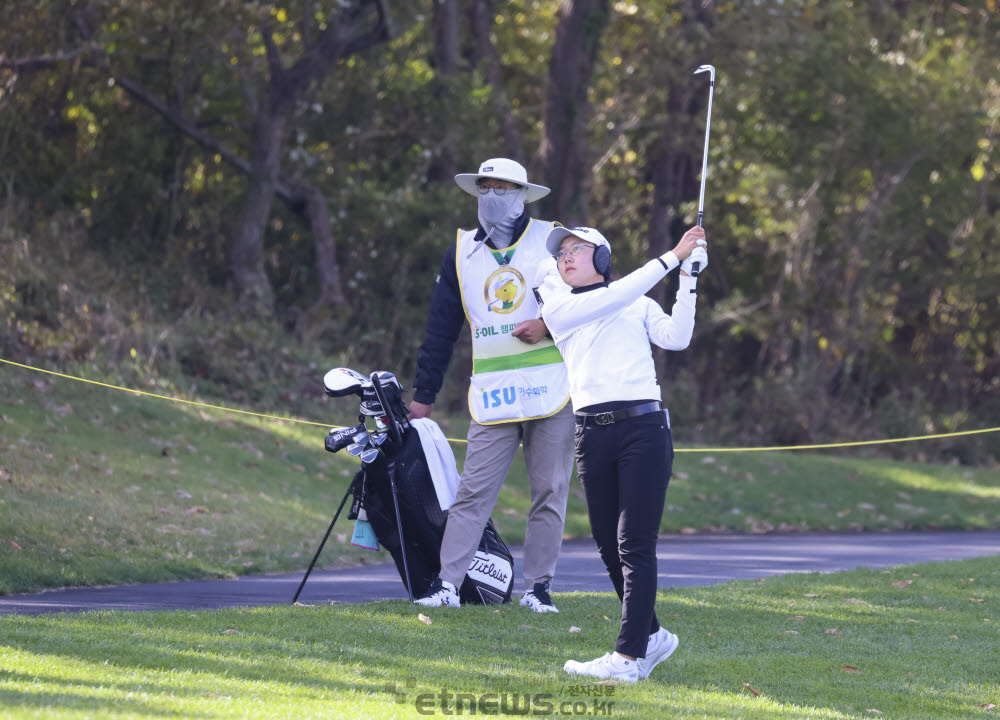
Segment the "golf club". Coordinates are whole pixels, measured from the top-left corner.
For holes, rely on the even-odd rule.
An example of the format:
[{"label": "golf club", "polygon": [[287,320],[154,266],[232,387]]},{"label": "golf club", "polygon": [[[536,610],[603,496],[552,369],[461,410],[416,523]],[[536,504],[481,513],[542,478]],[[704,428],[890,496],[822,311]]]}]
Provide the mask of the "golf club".
[{"label": "golf club", "polygon": [[[710,73],[710,86],[706,122],[701,180],[697,220],[697,226],[701,227],[703,222],[705,185],[706,181],[711,113],[716,71],[713,65],[700,65],[693,74],[698,74],[706,72]],[[691,277],[697,277],[700,272],[700,262],[695,261],[692,266]]]},{"label": "golf club", "polygon": [[[394,416],[392,407],[389,403],[382,385],[382,379],[378,372],[373,372],[370,378],[380,405],[387,416],[389,433],[393,445],[398,448],[402,446],[402,434]],[[395,463],[387,455],[388,472],[396,517],[398,531],[401,542],[405,542],[398,500],[398,491],[395,474]],[[414,602],[412,581],[410,573],[407,555],[403,553],[404,574],[410,603]],[[381,452],[380,447],[376,452]]]},{"label": "golf club", "polygon": [[324,377],[324,388],[327,395],[333,397],[341,397],[352,394],[360,396],[364,387],[369,384],[368,379],[356,371],[346,368],[333,368]]},{"label": "golf club", "polygon": [[353,443],[354,441],[354,436],[364,429],[364,425],[362,425],[352,427],[334,428],[330,430],[325,442],[325,447],[327,451],[335,453]]},{"label": "golf club", "polygon": [[[407,408],[400,395],[405,391],[391,372],[373,372],[369,378],[348,368],[334,368],[324,379],[325,390],[331,397],[360,396],[360,412],[357,426],[331,428],[326,436],[325,448],[332,453],[346,448],[349,454],[360,458],[361,462],[292,600],[297,601],[350,496],[355,496],[347,519],[357,519],[351,539],[352,544],[376,550],[380,545],[389,551],[412,604],[415,593],[423,593],[432,576],[440,568],[440,545],[447,513],[428,464],[428,455],[417,430],[407,419]],[[506,568],[500,575],[484,573],[465,576],[472,589],[463,590],[463,601],[490,604],[509,602],[513,581],[513,558],[492,522],[487,521],[476,553],[477,561],[484,556],[489,565]],[[443,436],[435,444],[449,449]],[[367,425],[368,418],[373,418],[374,429]]]}]

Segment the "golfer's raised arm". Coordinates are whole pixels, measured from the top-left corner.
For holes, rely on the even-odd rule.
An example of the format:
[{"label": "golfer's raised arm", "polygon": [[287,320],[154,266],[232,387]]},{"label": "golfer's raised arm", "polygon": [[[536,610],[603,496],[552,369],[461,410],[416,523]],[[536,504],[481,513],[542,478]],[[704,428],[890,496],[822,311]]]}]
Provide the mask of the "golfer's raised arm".
[{"label": "golfer's raised arm", "polygon": [[672,251],[605,287],[583,295],[576,295],[556,288],[552,279],[548,280],[538,289],[543,301],[542,318],[556,342],[584,325],[619,311],[639,298],[659,281],[671,270],[679,266],[679,261]]},{"label": "golfer's raised arm", "polygon": [[692,338],[695,322],[696,295],[694,291],[698,279],[681,274],[675,303],[669,315],[655,302],[650,300],[646,309],[645,324],[650,342],[664,349],[675,351],[687,348]]},{"label": "golfer's raised arm", "polygon": [[698,226],[687,231],[675,248],[607,286],[582,295],[577,295],[567,291],[563,282],[551,276],[537,289],[543,301],[541,311],[543,320],[556,341],[588,323],[614,314],[638,299],[690,255],[699,242],[704,242],[704,230]]}]

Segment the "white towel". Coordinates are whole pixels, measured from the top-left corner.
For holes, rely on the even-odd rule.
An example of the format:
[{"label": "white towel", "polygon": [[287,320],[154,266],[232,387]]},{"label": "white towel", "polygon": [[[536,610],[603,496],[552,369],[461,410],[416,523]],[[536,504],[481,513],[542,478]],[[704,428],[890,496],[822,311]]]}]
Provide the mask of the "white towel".
[{"label": "white towel", "polygon": [[445,436],[437,424],[429,418],[422,418],[409,421],[411,425],[417,430],[435,489],[441,509],[446,510],[450,507],[456,494],[459,480],[459,475],[454,455]]}]

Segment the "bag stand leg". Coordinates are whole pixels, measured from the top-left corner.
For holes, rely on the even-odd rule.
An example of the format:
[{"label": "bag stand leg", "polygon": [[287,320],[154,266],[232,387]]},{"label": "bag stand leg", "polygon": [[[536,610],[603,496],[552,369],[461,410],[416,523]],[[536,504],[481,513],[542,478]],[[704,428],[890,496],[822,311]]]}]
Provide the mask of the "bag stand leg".
[{"label": "bag stand leg", "polygon": [[399,534],[408,594],[411,605],[414,603],[412,584],[408,565],[405,538],[404,538],[399,508],[397,487],[395,477],[395,473],[394,464],[390,462],[388,470],[397,523],[397,529]]},{"label": "bag stand leg", "polygon": [[331,533],[334,526],[346,503],[348,497],[354,494],[356,482],[352,481],[347,490],[319,546],[316,551],[308,568],[291,602],[294,604],[300,595],[308,578],[312,571]]}]

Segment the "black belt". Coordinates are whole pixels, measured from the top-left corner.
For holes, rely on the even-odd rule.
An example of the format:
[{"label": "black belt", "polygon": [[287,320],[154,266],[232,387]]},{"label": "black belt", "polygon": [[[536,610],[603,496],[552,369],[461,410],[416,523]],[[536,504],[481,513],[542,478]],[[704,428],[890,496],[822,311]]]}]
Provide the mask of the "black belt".
[{"label": "black belt", "polygon": [[575,421],[577,425],[585,427],[590,426],[603,426],[612,424],[616,422],[661,410],[661,405],[659,401],[654,401],[614,411],[595,413],[587,413],[579,412],[575,413]]}]

